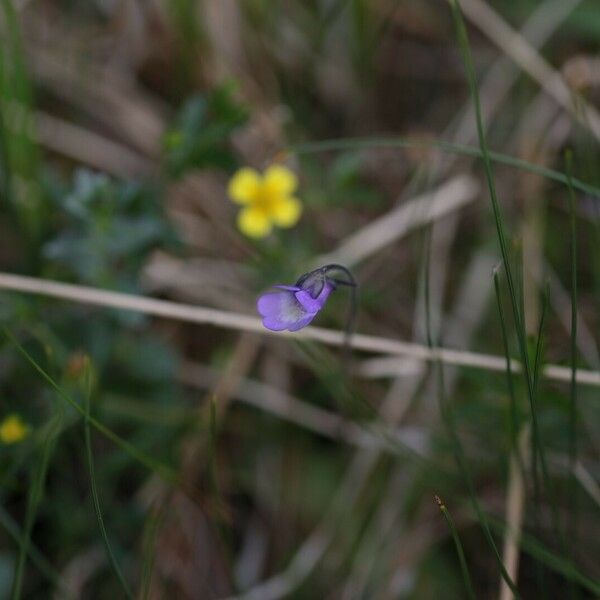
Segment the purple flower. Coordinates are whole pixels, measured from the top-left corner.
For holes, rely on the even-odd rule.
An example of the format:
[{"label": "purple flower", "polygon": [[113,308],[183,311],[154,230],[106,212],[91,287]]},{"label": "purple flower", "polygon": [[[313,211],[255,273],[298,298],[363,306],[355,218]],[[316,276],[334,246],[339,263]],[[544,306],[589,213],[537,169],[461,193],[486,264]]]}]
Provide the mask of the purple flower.
[{"label": "purple flower", "polygon": [[[267,293],[260,296],[257,302],[258,313],[263,317],[263,325],[268,329],[275,331],[289,330],[296,331],[308,325],[324,306],[331,292],[336,289],[337,285],[347,285],[354,288],[356,284],[348,270],[340,265],[327,265],[300,277],[294,286],[280,285],[272,286],[281,291]],[[343,271],[350,281],[328,277],[328,273],[334,270]]]}]

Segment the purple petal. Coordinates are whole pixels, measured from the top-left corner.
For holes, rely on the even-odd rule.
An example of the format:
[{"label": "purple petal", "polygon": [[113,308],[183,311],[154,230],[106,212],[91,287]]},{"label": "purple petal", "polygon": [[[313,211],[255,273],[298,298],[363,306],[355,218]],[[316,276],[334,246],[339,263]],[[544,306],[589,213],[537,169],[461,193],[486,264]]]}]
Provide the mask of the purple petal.
[{"label": "purple petal", "polygon": [[295,297],[297,300],[306,311],[310,313],[316,313],[322,308],[322,304],[319,298],[313,298],[308,291],[301,290],[295,293]]},{"label": "purple petal", "polygon": [[274,331],[280,331],[284,330],[288,328],[288,323],[284,322],[276,317],[268,316],[263,318],[263,326],[268,329]]},{"label": "purple petal", "polygon": [[311,295],[310,291],[296,286],[279,285],[273,286],[283,291],[263,294],[257,301],[257,310],[263,318],[263,325],[268,329],[275,331],[285,330],[296,331],[308,325],[323,307],[328,297],[335,286],[326,281],[316,298]]},{"label": "purple petal", "polygon": [[274,292],[272,293],[268,293],[260,296],[257,302],[257,310],[261,316],[265,317],[279,312],[282,301],[282,297],[288,295],[282,292]]},{"label": "purple petal", "polygon": [[330,284],[326,283],[317,297],[313,298],[310,293],[304,290],[298,292],[294,295],[298,301],[308,312],[317,312],[322,309],[327,299],[334,287]]},{"label": "purple petal", "polygon": [[303,328],[307,326],[313,320],[317,313],[308,314],[303,318],[299,320],[288,328],[290,332],[298,331],[298,330]]},{"label": "purple petal", "polygon": [[296,299],[293,291],[286,290],[284,291],[264,294],[257,300],[257,308],[259,313],[263,318],[263,325],[267,328],[276,331],[287,329],[296,325],[308,316],[308,313]]}]

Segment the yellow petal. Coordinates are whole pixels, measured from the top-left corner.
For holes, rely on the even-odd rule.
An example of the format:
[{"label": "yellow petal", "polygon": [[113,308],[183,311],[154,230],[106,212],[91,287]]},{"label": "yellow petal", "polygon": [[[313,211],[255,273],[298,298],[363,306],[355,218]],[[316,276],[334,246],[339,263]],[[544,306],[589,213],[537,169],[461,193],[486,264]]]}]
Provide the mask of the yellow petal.
[{"label": "yellow petal", "polygon": [[286,197],[278,201],[273,208],[273,219],[276,225],[280,227],[286,228],[294,226],[298,221],[302,212],[302,205],[300,201],[293,197]]},{"label": "yellow petal", "polygon": [[254,170],[250,168],[245,167],[238,170],[231,179],[228,186],[228,194],[233,201],[239,204],[247,204],[252,202],[256,197],[259,192],[261,181],[260,175]]},{"label": "yellow petal", "polygon": [[238,226],[240,231],[249,237],[256,238],[260,238],[264,237],[270,233],[272,225],[264,211],[254,208],[246,208],[241,210],[238,216]]},{"label": "yellow petal", "polygon": [[12,444],[21,441],[29,434],[29,428],[23,422],[18,415],[10,415],[4,419],[0,425],[0,440],[5,444]]},{"label": "yellow petal", "polygon": [[271,194],[289,195],[294,192],[298,185],[298,181],[296,176],[291,170],[284,166],[280,165],[272,165],[264,172],[264,182]]}]

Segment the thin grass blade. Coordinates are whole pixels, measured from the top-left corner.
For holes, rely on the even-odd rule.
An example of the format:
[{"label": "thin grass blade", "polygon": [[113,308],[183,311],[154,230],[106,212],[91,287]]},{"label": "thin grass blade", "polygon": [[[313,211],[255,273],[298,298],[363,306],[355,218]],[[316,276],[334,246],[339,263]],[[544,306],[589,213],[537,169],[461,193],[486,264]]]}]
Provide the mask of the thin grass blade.
[{"label": "thin grass blade", "polygon": [[98,525],[103,541],[109,563],[126,597],[133,600],[133,596],[112,550],[102,513],[96,479],[91,437],[90,418],[92,387],[92,377],[90,369],[89,361],[87,361],[85,376],[86,382],[86,390],[84,422],[85,444],[88,467],[90,478],[90,484],[94,508]]},{"label": "thin grass blade", "polygon": [[471,600],[475,600],[476,597],[474,592],[468,567],[462,544],[453,520],[445,504],[437,494],[435,500],[449,528],[453,538],[461,567],[461,571],[467,595]]},{"label": "thin grass blade", "polygon": [[30,551],[31,535],[38,509],[43,497],[46,478],[51,456],[58,436],[62,428],[64,413],[62,406],[58,405],[53,416],[47,424],[47,431],[41,451],[40,459],[35,464],[33,469],[31,486],[27,504],[22,536],[20,540],[20,547],[16,565],[11,594],[11,600],[18,600],[22,596],[23,579],[27,557]]},{"label": "thin grass blade", "polygon": [[568,448],[570,472],[569,485],[569,497],[571,506],[569,532],[572,554],[574,555],[578,546],[578,523],[579,501],[578,486],[576,481],[577,445],[577,387],[576,383],[577,365],[577,238],[577,227],[575,203],[575,195],[571,179],[572,165],[572,154],[568,151],[566,156],[569,196],[570,228],[571,263],[571,325],[570,348],[571,377],[570,390],[568,440]]},{"label": "thin grass blade", "polygon": [[[483,153],[480,148],[472,146],[453,143],[441,140],[429,139],[414,139],[400,136],[396,137],[375,137],[331,139],[288,146],[278,158],[285,154],[304,155],[335,151],[358,150],[372,148],[406,148],[410,149],[435,148],[448,153],[475,158],[483,158]],[[568,177],[565,173],[526,161],[522,159],[494,151],[488,150],[487,154],[490,160],[498,164],[528,172],[568,186]],[[572,178],[571,185],[579,191],[594,197],[600,197],[600,188],[576,178]]]}]

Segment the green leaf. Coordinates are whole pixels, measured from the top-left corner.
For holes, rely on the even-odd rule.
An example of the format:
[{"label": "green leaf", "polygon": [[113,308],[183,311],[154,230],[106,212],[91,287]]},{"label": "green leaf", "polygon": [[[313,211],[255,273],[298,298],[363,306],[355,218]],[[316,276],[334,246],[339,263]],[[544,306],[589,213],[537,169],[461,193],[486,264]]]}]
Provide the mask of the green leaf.
[{"label": "green leaf", "polygon": [[223,85],[214,90],[207,96],[194,96],[188,100],[176,118],[173,128],[167,132],[163,140],[163,145],[166,152],[167,171],[171,177],[179,178],[190,170],[211,167],[230,169],[235,167],[236,161],[229,149],[227,143],[232,132],[247,120],[246,110],[234,100],[232,85]]}]

